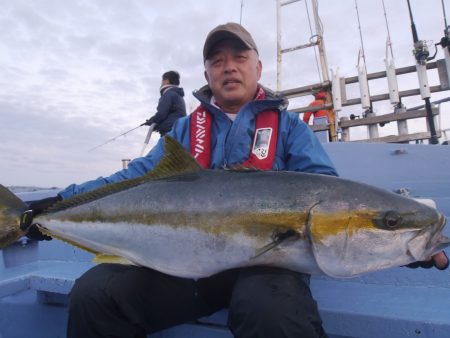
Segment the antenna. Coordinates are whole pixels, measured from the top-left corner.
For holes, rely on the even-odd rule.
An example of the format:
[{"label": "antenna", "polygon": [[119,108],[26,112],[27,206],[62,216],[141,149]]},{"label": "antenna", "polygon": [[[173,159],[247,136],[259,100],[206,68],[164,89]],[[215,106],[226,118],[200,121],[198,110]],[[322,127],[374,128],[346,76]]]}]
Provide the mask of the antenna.
[{"label": "antenna", "polygon": [[244,2],[244,0],[241,0],[240,16],[240,20],[239,22],[241,26],[242,24],[242,17]]}]

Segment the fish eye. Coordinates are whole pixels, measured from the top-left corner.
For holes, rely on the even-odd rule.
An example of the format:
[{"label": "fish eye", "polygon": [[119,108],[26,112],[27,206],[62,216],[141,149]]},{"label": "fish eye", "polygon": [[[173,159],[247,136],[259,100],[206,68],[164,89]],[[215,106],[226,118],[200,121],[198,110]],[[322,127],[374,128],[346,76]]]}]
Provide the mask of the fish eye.
[{"label": "fish eye", "polygon": [[400,215],[395,211],[387,211],[385,215],[384,214],[383,222],[385,226],[389,228],[393,228],[397,226],[401,223],[402,219]]}]

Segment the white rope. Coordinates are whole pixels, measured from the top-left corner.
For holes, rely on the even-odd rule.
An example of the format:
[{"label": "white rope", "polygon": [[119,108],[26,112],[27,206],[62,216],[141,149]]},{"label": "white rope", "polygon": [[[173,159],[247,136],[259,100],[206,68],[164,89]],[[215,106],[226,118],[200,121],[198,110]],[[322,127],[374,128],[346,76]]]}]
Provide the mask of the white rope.
[{"label": "white rope", "polygon": [[[306,0],[304,0],[307,14],[311,37],[310,38],[310,42],[314,42],[313,41],[316,36],[319,39],[315,42],[320,43],[321,36],[318,31],[316,35],[313,34],[313,32],[310,17],[308,6],[308,1]],[[322,82],[322,75],[319,67],[319,63],[316,49],[317,47],[318,46],[314,46],[313,48],[315,56],[316,67],[319,77],[320,82]]]}]

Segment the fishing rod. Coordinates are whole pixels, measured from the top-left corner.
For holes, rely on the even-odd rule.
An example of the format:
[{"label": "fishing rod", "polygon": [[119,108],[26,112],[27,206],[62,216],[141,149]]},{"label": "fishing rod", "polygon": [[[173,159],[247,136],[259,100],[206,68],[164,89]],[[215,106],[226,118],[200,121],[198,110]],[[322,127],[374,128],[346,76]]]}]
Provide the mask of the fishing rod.
[{"label": "fishing rod", "polygon": [[445,31],[446,36],[448,36],[448,27],[447,23],[446,14],[444,3],[444,0],[440,1],[442,2],[443,14],[444,19]]},{"label": "fishing rod", "polygon": [[[368,82],[367,77],[367,68],[366,61],[364,44],[358,6],[357,0],[355,0],[355,6],[359,31],[361,48],[358,54],[358,60],[357,64],[358,74],[358,79],[360,86],[361,103],[364,110],[366,109],[362,116],[366,116],[374,112],[372,103],[370,99],[370,91]],[[362,59],[362,66],[360,66],[360,62]]]},{"label": "fishing rod", "polygon": [[[450,49],[450,44],[448,28],[446,17],[444,2],[443,0],[442,1],[442,5],[444,21],[444,36],[440,41],[440,42],[434,44],[435,51],[433,55],[434,56],[429,56],[425,59],[428,61],[435,59],[436,56],[438,51],[437,46],[441,45],[444,50],[445,52],[446,50],[446,59],[448,56],[448,46]],[[447,59],[446,62],[448,62]]]},{"label": "fishing rod", "polygon": [[409,0],[407,2],[410,17],[411,25],[411,29],[413,37],[414,47],[413,53],[416,60],[416,69],[419,77],[420,93],[422,98],[425,102],[425,106],[427,114],[426,118],[430,129],[431,138],[430,141],[431,144],[437,144],[439,143],[437,135],[436,130],[430,99],[431,93],[429,88],[426,67],[426,63],[429,57],[429,53],[427,43],[423,40],[419,40],[417,30],[413,18],[413,16]]},{"label": "fishing rod", "polygon": [[[114,141],[119,138],[126,135],[139,128],[145,125],[147,125],[147,121],[138,126],[131,129],[106,141],[105,142],[94,147],[88,150],[88,152],[90,152],[103,146],[109,143]],[[153,132],[153,129],[152,130]]]},{"label": "fishing rod", "polygon": [[394,59],[391,37],[390,33],[389,24],[386,11],[384,0],[382,0],[382,5],[385,19],[385,23],[387,31],[387,47],[389,48],[392,60],[393,59]]},{"label": "fishing rod", "polygon": [[[441,45],[443,49],[448,51],[448,50],[450,47],[450,39],[449,28],[450,28],[447,23],[446,13],[444,3],[444,1],[442,0],[442,6],[444,22],[444,36],[439,43],[436,43],[435,46],[440,45]],[[447,53],[446,56],[447,58]]]},{"label": "fishing rod", "polygon": [[446,38],[448,39],[449,37],[449,27],[447,23],[446,13],[444,4],[444,0],[442,0],[443,17],[444,19],[444,33]]},{"label": "fishing rod", "polygon": [[444,58],[446,66],[448,83],[450,84],[450,35],[449,28],[450,28],[447,23],[446,13],[444,3],[444,1],[442,0],[442,6],[444,22],[444,37],[441,38],[440,42],[435,45],[436,46],[440,44],[444,51]]},{"label": "fishing rod", "polygon": [[[385,19],[385,23],[387,32],[386,51],[385,63],[386,71],[386,77],[388,81],[389,95],[390,101],[395,107],[395,112],[402,108],[402,105],[398,89],[398,84],[396,76],[396,71],[394,59],[394,56],[388,20],[384,0],[382,0],[382,5]],[[406,127],[406,121],[398,121],[398,128]],[[390,52],[390,58],[389,55],[389,50]]]}]

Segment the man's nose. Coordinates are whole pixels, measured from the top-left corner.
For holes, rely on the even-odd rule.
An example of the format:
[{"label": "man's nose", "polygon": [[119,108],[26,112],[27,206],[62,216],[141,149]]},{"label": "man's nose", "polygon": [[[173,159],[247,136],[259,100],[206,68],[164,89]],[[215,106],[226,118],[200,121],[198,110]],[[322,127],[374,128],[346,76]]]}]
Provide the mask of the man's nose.
[{"label": "man's nose", "polygon": [[233,59],[232,57],[226,57],[224,63],[224,72],[228,73],[236,70],[236,64]]}]

